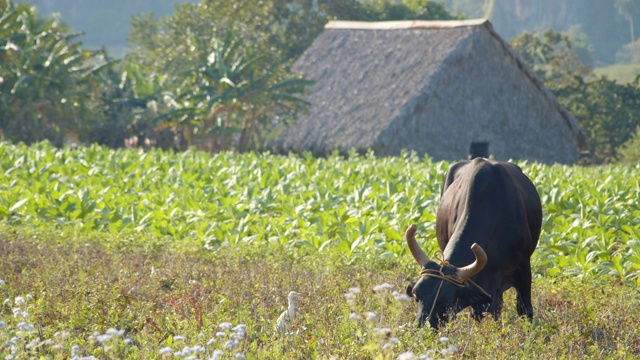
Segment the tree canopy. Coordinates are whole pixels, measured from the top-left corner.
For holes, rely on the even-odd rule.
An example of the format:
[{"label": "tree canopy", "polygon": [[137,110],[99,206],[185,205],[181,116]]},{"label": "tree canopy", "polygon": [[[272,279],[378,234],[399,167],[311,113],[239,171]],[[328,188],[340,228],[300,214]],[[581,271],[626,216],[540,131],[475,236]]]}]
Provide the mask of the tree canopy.
[{"label": "tree canopy", "polygon": [[92,116],[93,97],[95,96],[95,76],[105,65],[97,65],[95,54],[82,48],[82,44],[76,41],[77,36],[55,16],[39,17],[34,7],[22,4],[14,5],[10,0],[0,0],[0,81],[0,128],[6,137],[13,140],[29,143],[46,139],[58,145],[62,144],[65,133],[77,132],[84,120]]},{"label": "tree canopy", "polygon": [[[89,51],[78,40],[78,36],[56,16],[39,16],[33,6],[25,4],[15,5],[9,0],[0,0],[0,135],[10,140],[29,143],[46,139],[61,147],[66,136],[85,143],[97,142],[111,146],[140,145],[179,149],[194,147],[209,151],[258,149],[306,108],[303,94],[311,83],[291,70],[291,65],[312,42],[329,20],[444,20],[456,18],[439,2],[422,0],[376,0],[370,1],[344,0],[204,0],[199,3],[183,3],[176,6],[174,13],[157,19],[150,13],[134,16],[129,38],[131,51],[123,61],[113,60],[105,50]],[[589,162],[603,162],[615,160],[620,148],[629,157],[634,147],[625,143],[638,137],[632,135],[640,125],[640,82],[622,84],[594,75],[591,68],[583,64],[569,35],[550,31],[540,33],[525,32],[511,41],[512,46],[589,134]],[[638,0],[616,2],[620,12],[633,13]]]},{"label": "tree canopy", "polygon": [[539,34],[526,32],[511,40],[510,44],[520,55],[524,61],[543,81],[546,87],[550,89],[558,99],[573,115],[588,134],[588,156],[587,161],[596,163],[613,161],[616,157],[616,149],[630,139],[640,123],[640,82],[636,81],[626,84],[621,84],[603,77],[596,77],[590,68],[581,63],[572,48],[572,44],[567,35],[548,30]]}]

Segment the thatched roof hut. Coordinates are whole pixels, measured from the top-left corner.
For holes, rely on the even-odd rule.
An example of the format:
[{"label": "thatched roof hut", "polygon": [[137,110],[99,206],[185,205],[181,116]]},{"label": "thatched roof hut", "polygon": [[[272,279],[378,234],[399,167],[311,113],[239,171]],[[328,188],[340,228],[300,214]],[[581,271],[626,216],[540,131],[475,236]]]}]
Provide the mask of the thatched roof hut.
[{"label": "thatched roof hut", "polygon": [[377,156],[398,155],[403,148],[436,159],[458,160],[465,158],[472,152],[482,156],[492,155],[497,159],[526,159],[549,163],[574,163],[578,158],[580,149],[585,146],[586,136],[574,118],[566,111],[498,34],[493,29],[489,21],[483,19],[462,21],[406,21],[373,23],[335,21],[327,24],[325,30],[295,64],[295,69],[315,81],[307,98],[311,103],[309,112],[299,116],[296,124],[289,127],[272,143],[275,152],[312,152],[316,155],[324,155],[334,151],[347,152],[353,148],[362,153],[371,148]]}]

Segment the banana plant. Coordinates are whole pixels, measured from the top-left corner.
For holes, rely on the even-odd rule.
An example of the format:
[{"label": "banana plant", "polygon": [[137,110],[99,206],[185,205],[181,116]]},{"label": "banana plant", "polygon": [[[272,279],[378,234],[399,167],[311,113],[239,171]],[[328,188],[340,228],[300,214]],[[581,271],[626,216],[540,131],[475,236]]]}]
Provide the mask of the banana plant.
[{"label": "banana plant", "polygon": [[33,6],[23,4],[15,5],[10,0],[0,0],[0,58],[2,65],[0,69],[0,90],[2,94],[0,109],[0,127],[7,138],[28,143],[46,139],[57,145],[62,145],[65,133],[76,131],[83,115],[91,109],[90,94],[86,86],[88,80],[98,69],[91,64],[93,53],[84,50],[76,39],[79,34],[74,34],[55,17],[39,18]]},{"label": "banana plant", "polygon": [[158,133],[169,130],[173,133],[176,148],[183,149],[194,147],[211,152],[227,150],[243,151],[261,148],[270,134],[308,104],[301,96],[311,82],[291,74],[286,63],[270,63],[266,56],[246,45],[244,39],[229,32],[222,38],[206,36],[193,32],[186,38],[184,47],[190,49],[187,53],[181,53],[181,71],[162,72],[132,56],[127,66],[128,76],[136,89],[136,97],[149,104],[138,116],[154,126],[153,132]]},{"label": "banana plant", "polygon": [[181,119],[181,123],[185,125],[186,135],[191,141],[205,146],[212,151],[232,149],[243,151],[259,148],[265,144],[267,134],[273,126],[282,125],[282,121],[304,107],[308,104],[301,96],[311,81],[296,77],[286,76],[282,64],[267,65],[265,56],[254,54],[244,46],[242,39],[234,37],[230,31],[223,40],[214,39],[210,47],[194,36],[191,41],[198,52],[198,57],[191,68],[183,73],[183,92],[179,94],[179,103],[188,104],[194,111]]}]

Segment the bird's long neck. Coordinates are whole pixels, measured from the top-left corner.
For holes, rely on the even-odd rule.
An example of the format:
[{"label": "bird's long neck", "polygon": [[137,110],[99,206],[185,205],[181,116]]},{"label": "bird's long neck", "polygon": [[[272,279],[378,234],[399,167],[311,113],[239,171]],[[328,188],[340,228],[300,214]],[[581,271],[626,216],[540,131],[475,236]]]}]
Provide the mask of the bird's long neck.
[{"label": "bird's long neck", "polygon": [[289,298],[291,299],[288,299],[288,311],[290,318],[293,318],[295,314],[295,310],[294,303],[293,299]]}]

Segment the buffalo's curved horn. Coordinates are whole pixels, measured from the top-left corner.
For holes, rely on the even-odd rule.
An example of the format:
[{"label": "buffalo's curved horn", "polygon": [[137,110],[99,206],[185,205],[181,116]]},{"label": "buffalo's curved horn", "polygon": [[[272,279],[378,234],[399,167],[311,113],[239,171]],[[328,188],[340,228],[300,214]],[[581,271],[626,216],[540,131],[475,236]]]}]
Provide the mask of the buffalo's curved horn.
[{"label": "buffalo's curved horn", "polygon": [[471,264],[457,269],[456,274],[461,280],[465,281],[478,273],[484,268],[487,262],[487,257],[485,252],[479,244],[475,243],[470,247],[476,258],[472,264]]},{"label": "buffalo's curved horn", "polygon": [[425,265],[429,260],[428,256],[424,252],[417,243],[415,238],[415,234],[417,229],[416,225],[412,224],[407,229],[405,233],[405,238],[412,255],[420,267]]}]

